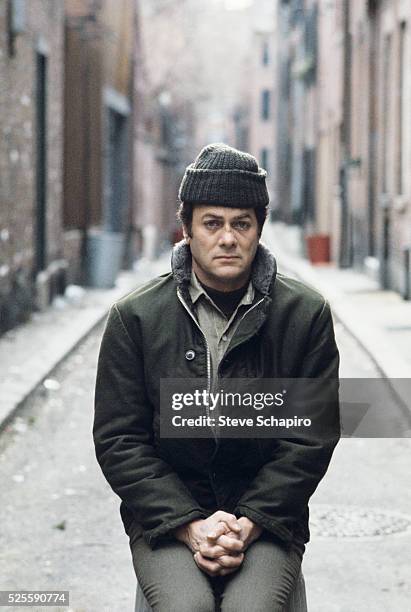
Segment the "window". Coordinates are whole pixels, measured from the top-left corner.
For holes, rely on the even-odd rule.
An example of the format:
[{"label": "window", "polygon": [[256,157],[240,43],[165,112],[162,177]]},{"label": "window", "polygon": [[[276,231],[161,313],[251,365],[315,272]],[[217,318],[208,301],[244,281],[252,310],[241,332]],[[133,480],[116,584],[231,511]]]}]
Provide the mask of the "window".
[{"label": "window", "polygon": [[261,116],[263,120],[268,120],[270,117],[270,105],[271,97],[270,93],[272,93],[268,90],[263,90],[262,93],[262,99]]},{"label": "window", "polygon": [[260,155],[261,161],[261,167],[267,170],[269,161],[269,151],[267,148],[263,148],[262,150],[261,148],[261,157]]},{"label": "window", "polygon": [[262,64],[265,66],[269,65],[270,58],[269,57],[269,46],[268,41],[263,41],[262,48]]}]

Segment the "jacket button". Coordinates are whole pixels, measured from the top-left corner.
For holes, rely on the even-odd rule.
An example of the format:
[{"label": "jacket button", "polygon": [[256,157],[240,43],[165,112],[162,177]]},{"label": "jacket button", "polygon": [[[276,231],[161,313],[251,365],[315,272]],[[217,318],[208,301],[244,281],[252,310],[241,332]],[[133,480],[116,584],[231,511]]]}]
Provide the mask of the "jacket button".
[{"label": "jacket button", "polygon": [[192,350],[187,350],[185,353],[185,358],[189,361],[193,360],[195,357],[195,352]]}]

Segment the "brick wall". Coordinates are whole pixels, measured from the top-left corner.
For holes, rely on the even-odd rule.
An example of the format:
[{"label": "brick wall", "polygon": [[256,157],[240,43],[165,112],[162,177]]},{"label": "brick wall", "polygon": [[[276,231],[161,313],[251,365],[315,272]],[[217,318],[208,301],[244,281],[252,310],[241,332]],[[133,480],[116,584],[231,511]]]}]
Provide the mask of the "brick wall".
[{"label": "brick wall", "polygon": [[14,38],[14,53],[10,55],[7,2],[0,2],[0,142],[0,305],[1,316],[0,332],[27,318],[35,303],[34,282],[36,251],[36,171],[37,151],[36,106],[36,52],[40,47],[47,57],[46,121],[47,127],[47,173],[46,190],[47,194],[45,224],[47,237],[45,263],[46,267],[62,258],[61,209],[62,142],[63,16],[64,3],[47,0],[31,0],[25,4],[25,31]]}]

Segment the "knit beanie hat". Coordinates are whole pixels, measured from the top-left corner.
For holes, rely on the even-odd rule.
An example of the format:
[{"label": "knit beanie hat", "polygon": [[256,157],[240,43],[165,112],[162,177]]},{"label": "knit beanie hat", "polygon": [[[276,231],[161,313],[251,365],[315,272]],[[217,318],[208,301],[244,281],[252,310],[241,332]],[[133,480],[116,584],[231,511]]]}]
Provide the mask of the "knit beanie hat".
[{"label": "knit beanie hat", "polygon": [[179,199],[186,202],[210,204],[236,208],[248,208],[265,207],[270,202],[265,180],[267,175],[265,170],[259,167],[255,157],[245,152],[235,149],[223,143],[212,143],[203,148],[193,163],[187,167],[179,189]]}]

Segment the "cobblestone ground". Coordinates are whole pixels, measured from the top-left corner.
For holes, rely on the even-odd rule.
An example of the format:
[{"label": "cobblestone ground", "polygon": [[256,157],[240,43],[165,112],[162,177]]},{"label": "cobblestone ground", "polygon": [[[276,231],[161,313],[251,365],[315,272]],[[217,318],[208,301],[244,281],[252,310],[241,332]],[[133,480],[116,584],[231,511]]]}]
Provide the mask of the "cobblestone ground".
[{"label": "cobblestone ground", "polygon": [[[102,328],[101,326],[52,375],[46,385],[33,396],[7,431],[0,437],[0,474],[3,496],[0,512],[0,588],[4,590],[19,589],[70,590],[70,609],[79,612],[124,612],[133,610],[135,583],[128,543],[118,512],[118,500],[105,481],[95,460],[91,434],[93,410],[93,391],[97,354]],[[392,510],[411,511],[411,493],[409,470],[411,451],[410,440],[382,440],[346,439],[339,444],[330,470],[313,499],[313,542],[308,546],[304,564],[310,608],[310,612],[388,612],[404,612],[409,609],[410,593],[408,579],[411,574],[410,562],[405,560],[411,537],[400,534],[373,537],[375,524],[385,532],[391,524],[402,525],[400,516],[390,519]],[[337,324],[337,336],[342,355],[342,375],[370,377],[379,375],[359,348]],[[402,414],[399,409],[392,414],[401,422]]]}]

